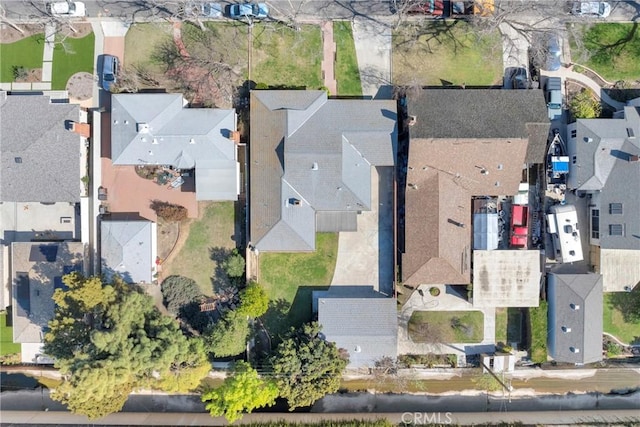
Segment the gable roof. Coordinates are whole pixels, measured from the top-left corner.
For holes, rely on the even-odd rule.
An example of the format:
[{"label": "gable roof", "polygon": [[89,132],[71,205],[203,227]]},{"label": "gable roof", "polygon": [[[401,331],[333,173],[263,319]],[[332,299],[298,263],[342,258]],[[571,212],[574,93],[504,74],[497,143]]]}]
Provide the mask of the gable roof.
[{"label": "gable roof", "polygon": [[550,344],[550,350],[555,360],[570,363],[590,363],[602,360],[603,303],[602,282],[602,276],[598,274],[560,274],[550,273],[549,278],[550,292],[548,333]]},{"label": "gable roof", "polygon": [[117,94],[112,96],[111,121],[112,140],[111,145],[113,165],[129,165],[150,164],[171,165],[180,169],[196,168],[196,199],[201,200],[236,200],[239,188],[239,165],[237,161],[236,146],[231,137],[236,128],[235,110],[185,108],[186,102],[181,94],[146,94]]},{"label": "gable roof", "polygon": [[13,341],[17,343],[41,343],[49,321],[54,317],[55,304],[52,298],[55,290],[63,287],[62,276],[71,272],[82,270],[83,244],[79,242],[13,242],[11,246],[11,264],[13,288],[12,293],[12,300]]},{"label": "gable roof", "polygon": [[[579,119],[576,124],[576,138],[571,138],[568,147],[570,156],[575,156],[576,162],[571,164],[568,179],[568,186],[578,190],[599,192],[600,218],[600,248],[605,249],[640,250],[640,214],[640,201],[637,196],[640,191],[640,161],[630,161],[630,156],[640,156],[640,114],[635,107],[624,107],[624,119]],[[623,235],[611,235],[608,228],[612,224],[623,225]],[[610,211],[610,204],[622,203],[622,211]]]},{"label": "gable roof", "polygon": [[8,95],[0,90],[0,201],[15,202],[79,202],[81,187],[80,157],[82,140],[80,135],[67,129],[68,122],[78,122],[80,118],[80,105],[63,103],[52,103],[49,97],[38,95]]},{"label": "gable roof", "polygon": [[409,145],[407,172],[407,184],[405,192],[404,252],[402,256],[402,282],[412,286],[423,284],[466,284],[470,282],[471,246],[471,196],[513,195],[518,193],[527,146],[527,139],[474,139],[412,138]]},{"label": "gable roof", "polygon": [[[371,166],[394,166],[397,136],[395,101],[343,100],[328,100],[325,91],[277,91],[252,91],[251,96],[251,143],[249,149],[250,163],[250,238],[255,248],[265,251],[311,251],[315,249],[316,212],[354,212],[371,209]],[[334,225],[350,223],[345,216],[343,221],[333,221]]]},{"label": "gable roof", "polygon": [[525,159],[525,163],[543,163],[546,150],[546,145],[550,127],[543,90],[461,89],[424,89],[413,95],[409,95],[408,104],[410,115],[416,116],[417,120],[410,130],[411,138],[445,138],[462,139],[479,138],[497,139],[501,138],[528,139],[527,153]]},{"label": "gable roof", "polygon": [[151,283],[153,279],[153,271],[155,267],[156,239],[156,228],[155,223],[146,220],[124,221],[118,221],[102,220],[101,225],[101,244],[100,248],[101,254],[102,272],[109,281],[114,274],[119,274],[126,283]]},{"label": "gable roof", "polygon": [[318,321],[322,326],[322,332],[325,336],[327,341],[335,342],[338,348],[342,348],[348,351],[350,360],[349,367],[375,367],[375,362],[385,357],[397,358],[397,334],[398,330],[397,317],[397,304],[395,299],[371,296],[363,297],[343,297],[340,292],[334,293],[330,291],[323,296],[318,298]]}]

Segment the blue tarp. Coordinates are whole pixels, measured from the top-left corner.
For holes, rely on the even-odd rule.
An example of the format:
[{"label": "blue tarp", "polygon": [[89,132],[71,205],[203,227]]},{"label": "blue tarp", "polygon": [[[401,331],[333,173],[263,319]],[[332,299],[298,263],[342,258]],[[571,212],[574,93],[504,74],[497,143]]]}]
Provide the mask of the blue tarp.
[{"label": "blue tarp", "polygon": [[564,157],[552,157],[552,172],[555,173],[565,174],[569,172],[569,161],[568,157],[562,156]]}]

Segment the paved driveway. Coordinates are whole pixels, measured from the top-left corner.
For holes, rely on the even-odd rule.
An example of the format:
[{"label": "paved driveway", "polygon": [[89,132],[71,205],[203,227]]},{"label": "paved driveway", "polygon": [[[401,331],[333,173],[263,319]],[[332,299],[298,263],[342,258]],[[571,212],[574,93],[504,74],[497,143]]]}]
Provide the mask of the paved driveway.
[{"label": "paved driveway", "polygon": [[381,96],[376,96],[381,86],[387,86],[391,84],[391,63],[392,41],[391,28],[387,24],[356,18],[353,22],[352,28],[362,87],[363,95],[377,98],[378,99],[390,99],[390,93],[385,93]]},{"label": "paved driveway", "polygon": [[332,285],[355,285],[372,286],[377,290],[388,295],[392,295],[393,269],[393,202],[392,189],[393,168],[386,167],[381,169],[372,168],[372,211],[364,211],[358,216],[357,223],[358,230],[354,232],[339,232],[339,242],[337,260]]}]

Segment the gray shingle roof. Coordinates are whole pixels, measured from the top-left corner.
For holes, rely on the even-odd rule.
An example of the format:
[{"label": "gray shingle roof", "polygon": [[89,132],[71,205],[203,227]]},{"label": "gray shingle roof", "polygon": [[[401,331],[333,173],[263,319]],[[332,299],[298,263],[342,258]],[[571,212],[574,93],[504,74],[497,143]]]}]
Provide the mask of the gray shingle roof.
[{"label": "gray shingle roof", "polygon": [[80,164],[81,136],[66,129],[67,122],[78,122],[80,118],[80,105],[61,103],[51,103],[49,97],[38,95],[9,95],[0,99],[0,201],[25,202],[76,202],[80,201],[81,177]]},{"label": "gray shingle roof", "polygon": [[548,329],[549,351],[552,357],[557,361],[571,363],[590,363],[600,361],[602,356],[603,306],[602,276],[598,274],[555,274],[551,273],[548,278],[548,297],[549,301],[548,316]]},{"label": "gray shingle roof", "polygon": [[[315,216],[318,211],[346,212],[370,209],[371,189],[371,166],[394,166],[397,140],[395,101],[328,100],[325,91],[253,91],[251,97],[251,143],[249,148],[250,164],[250,237],[256,248],[265,251],[288,251],[315,250]],[[300,203],[290,204],[289,199],[298,199]]]},{"label": "gray shingle roof", "polygon": [[[605,249],[619,249],[640,250],[640,214],[640,198],[636,195],[640,194],[640,162],[629,162],[629,155],[640,155],[640,115],[637,109],[632,107],[624,107],[625,119],[579,119],[576,124],[576,139],[571,139],[568,145],[569,155],[576,158],[576,163],[571,163],[567,186],[580,190],[599,192],[600,220],[600,248]],[[615,224],[623,224],[623,235],[610,235],[609,226]],[[622,214],[609,212],[611,203],[622,203]],[[627,129],[631,129],[632,138]]]},{"label": "gray shingle roof", "polygon": [[548,118],[543,92],[539,90],[463,89],[427,89],[408,97],[409,114],[417,117],[417,122],[410,128],[411,138],[525,138],[529,140],[526,158],[526,163],[543,163],[550,124]]},{"label": "gray shingle roof", "polygon": [[154,254],[157,252],[154,246],[156,241],[155,230],[155,224],[149,221],[116,221],[102,220],[101,225],[101,244],[100,249],[102,272],[109,280],[115,274],[119,275],[128,283],[151,283],[153,279],[153,270],[155,266]]},{"label": "gray shingle roof", "polygon": [[330,292],[323,297],[318,298],[318,320],[322,327],[322,331],[328,341],[335,342],[338,347],[349,351],[350,361],[349,367],[373,367],[377,361],[384,357],[397,357],[397,333],[398,329],[396,300],[391,298],[379,298],[373,297],[365,298],[341,297],[339,293],[334,294]]},{"label": "gray shingle roof", "polygon": [[236,145],[230,138],[231,132],[236,130],[235,110],[185,108],[185,101],[181,94],[117,94],[112,97],[111,125],[112,135],[112,160],[115,165],[130,165],[149,164],[172,165],[177,168],[187,169],[196,166],[196,196],[198,200],[236,200],[239,188],[238,178],[239,168]]}]

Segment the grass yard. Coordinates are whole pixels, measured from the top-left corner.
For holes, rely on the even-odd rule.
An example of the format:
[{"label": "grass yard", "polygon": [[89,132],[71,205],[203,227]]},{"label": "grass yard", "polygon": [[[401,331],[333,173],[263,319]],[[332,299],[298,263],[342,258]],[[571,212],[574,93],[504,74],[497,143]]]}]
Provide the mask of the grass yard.
[{"label": "grass yard", "polygon": [[280,26],[273,30],[273,24],[256,24],[253,29],[253,35],[252,70],[251,79],[257,83],[261,83],[271,86],[301,86],[311,89],[319,89],[323,83],[321,79],[322,42],[320,26],[314,25],[302,25],[300,31],[295,31],[288,27]]},{"label": "grass yard", "polygon": [[393,36],[393,83],[397,85],[420,85],[437,86],[460,85],[474,86],[501,85],[503,73],[502,43],[501,36],[497,29],[490,34],[482,35],[477,34],[470,25],[462,21],[436,20],[413,25],[404,25]]},{"label": "grass yard", "polygon": [[334,38],[336,45],[336,52],[335,73],[337,84],[337,95],[348,96],[362,96],[362,89],[359,70],[352,30],[351,23],[343,21],[337,21],[333,23]]},{"label": "grass yard", "polygon": [[410,338],[415,342],[424,343],[478,343],[483,340],[484,328],[484,317],[482,312],[478,311],[414,311],[408,323],[408,330]]},{"label": "grass yard", "polygon": [[94,54],[95,38],[93,33],[81,38],[66,38],[63,44],[56,44],[53,57],[52,82],[52,90],[64,90],[69,79],[72,75],[78,72],[87,72],[93,75],[94,67]]},{"label": "grass yard", "polygon": [[44,38],[44,34],[37,34],[10,44],[0,44],[0,82],[14,82],[13,66],[22,66],[27,69],[42,68],[43,62]]},{"label": "grass yard", "polygon": [[[636,313],[634,317],[630,318],[624,315],[625,307],[620,300],[626,300],[625,302],[629,303],[640,298],[640,286],[636,286],[631,293],[604,293],[604,300],[603,323],[603,330],[613,335],[626,344],[640,344],[640,313]],[[629,304],[629,309],[634,310],[633,304]]]},{"label": "grass yard", "polygon": [[20,353],[21,349],[21,345],[13,342],[13,334],[12,327],[7,325],[7,313],[0,313],[0,356],[3,356],[11,354]]},{"label": "grass yard", "polygon": [[638,29],[638,23],[598,23],[600,24],[574,26],[575,33],[581,35],[582,43],[578,44],[575,38],[570,39],[572,62],[583,64],[597,72],[609,81],[625,80],[634,81],[640,78],[640,33]]},{"label": "grass yard", "polygon": [[522,316],[520,310],[517,308],[496,308],[495,342],[510,345],[514,342],[520,344],[522,341]]},{"label": "grass yard", "polygon": [[124,68],[129,70],[135,67],[142,69],[149,73],[158,81],[163,81],[164,71],[164,66],[153,58],[159,45],[167,41],[172,41],[172,26],[168,23],[136,23],[131,26],[127,32],[125,39],[125,43]]},{"label": "grass yard", "polygon": [[311,292],[315,289],[325,289],[330,285],[334,272],[338,247],[338,233],[317,233],[316,238],[316,251],[311,253],[264,253],[260,255],[260,282],[267,290],[272,306],[263,318],[272,336],[275,336],[285,331],[291,326],[297,327],[311,320]]},{"label": "grass yard", "polygon": [[221,273],[217,275],[217,262],[211,258],[211,248],[223,248],[229,251],[237,246],[233,238],[235,231],[235,215],[233,202],[200,203],[200,218],[181,224],[181,233],[188,233],[186,240],[179,252],[163,265],[163,278],[172,275],[179,275],[188,277],[196,281],[204,294],[211,296],[214,292],[214,284],[218,280],[223,280]]},{"label": "grass yard", "polygon": [[530,358],[535,363],[542,363],[547,361],[547,301],[540,301],[539,307],[533,307],[528,309],[529,313],[530,349]]}]

